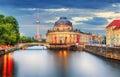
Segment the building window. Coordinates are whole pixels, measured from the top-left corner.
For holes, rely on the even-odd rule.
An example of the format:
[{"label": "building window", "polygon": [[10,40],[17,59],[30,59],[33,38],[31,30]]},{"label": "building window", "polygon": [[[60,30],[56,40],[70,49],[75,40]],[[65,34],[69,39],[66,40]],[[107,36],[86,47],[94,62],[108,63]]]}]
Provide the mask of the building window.
[{"label": "building window", "polygon": [[59,28],[56,29],[59,31]]}]

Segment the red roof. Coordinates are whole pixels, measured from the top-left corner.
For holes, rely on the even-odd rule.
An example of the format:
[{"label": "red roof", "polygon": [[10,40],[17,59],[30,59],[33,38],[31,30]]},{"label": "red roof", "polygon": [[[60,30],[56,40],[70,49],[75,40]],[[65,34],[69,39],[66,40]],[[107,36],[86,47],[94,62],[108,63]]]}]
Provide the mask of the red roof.
[{"label": "red roof", "polygon": [[115,20],[111,22],[106,28],[112,26],[120,27],[120,20]]},{"label": "red roof", "polygon": [[120,26],[116,26],[113,30],[117,30],[120,29]]}]

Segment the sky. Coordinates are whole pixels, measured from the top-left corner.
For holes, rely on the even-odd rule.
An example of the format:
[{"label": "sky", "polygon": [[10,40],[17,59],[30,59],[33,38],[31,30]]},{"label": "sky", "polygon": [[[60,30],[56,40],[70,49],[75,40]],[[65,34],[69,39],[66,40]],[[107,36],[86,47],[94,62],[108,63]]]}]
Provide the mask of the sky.
[{"label": "sky", "polygon": [[40,29],[40,34],[42,34],[44,38],[48,29],[52,29],[54,25],[54,24],[59,18],[60,17],[66,17],[72,22],[74,29],[79,29],[84,32],[89,32],[101,35],[105,35],[105,28],[108,24],[114,20],[119,19],[120,19],[120,0],[0,0],[0,14],[3,14],[7,16],[14,16],[17,20],[19,24],[19,29],[21,34],[23,35],[32,37],[33,36],[36,34],[36,30],[38,25],[36,23],[37,20],[40,20],[40,25],[39,23]]}]

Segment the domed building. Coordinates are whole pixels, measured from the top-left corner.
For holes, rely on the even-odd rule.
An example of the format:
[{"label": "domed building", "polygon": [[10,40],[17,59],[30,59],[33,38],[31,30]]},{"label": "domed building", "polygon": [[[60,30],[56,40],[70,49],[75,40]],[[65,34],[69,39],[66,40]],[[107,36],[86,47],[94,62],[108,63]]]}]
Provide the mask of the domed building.
[{"label": "domed building", "polygon": [[61,18],[57,21],[56,21],[52,30],[48,30],[47,34],[46,35],[46,41],[48,44],[48,48],[54,48],[52,49],[57,48],[69,48],[73,46],[76,46],[78,44],[84,44],[82,45],[87,44],[89,44],[91,40],[94,41],[99,41],[100,44],[102,38],[100,37],[101,38],[97,38],[100,36],[96,35],[96,37],[93,36],[94,34],[82,32],[81,31],[76,29],[75,31],[73,28],[73,26],[71,22],[65,17],[59,17]]},{"label": "domed building", "polygon": [[49,44],[50,48],[53,47],[59,47],[57,48],[61,47],[63,48],[66,47],[64,48],[68,47],[69,44],[69,46],[80,42],[80,35],[79,31],[75,30],[77,31],[73,30],[73,26],[71,22],[65,17],[60,17],[60,19],[59,20],[55,22],[53,29],[50,31],[49,29],[46,36],[46,42]]}]

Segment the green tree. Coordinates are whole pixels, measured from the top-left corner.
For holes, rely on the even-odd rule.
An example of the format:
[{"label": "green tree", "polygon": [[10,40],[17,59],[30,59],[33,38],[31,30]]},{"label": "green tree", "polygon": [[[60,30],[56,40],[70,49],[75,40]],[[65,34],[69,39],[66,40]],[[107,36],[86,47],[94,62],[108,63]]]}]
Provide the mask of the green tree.
[{"label": "green tree", "polygon": [[5,27],[0,25],[0,44],[5,44],[5,38],[4,40],[3,36],[5,30]]},{"label": "green tree", "polygon": [[9,25],[10,24],[12,28],[12,30],[16,35],[15,34],[16,38],[16,42],[18,42],[20,37],[19,28],[17,20],[13,17],[11,16],[7,16],[9,17],[5,17],[5,23]]},{"label": "green tree", "polygon": [[14,44],[18,43],[20,36],[18,23],[16,19],[14,17],[10,16],[5,17],[4,15],[0,15],[0,21],[1,19],[0,24],[0,44],[7,44],[16,45]]},{"label": "green tree", "polygon": [[4,15],[0,14],[0,25],[4,24]]},{"label": "green tree", "polygon": [[104,40],[103,38],[102,44],[106,44],[106,37],[104,35]]},{"label": "green tree", "polygon": [[20,39],[21,44],[22,43],[32,42],[36,42],[38,41],[33,38],[34,37],[30,38],[32,37],[21,36]]}]

